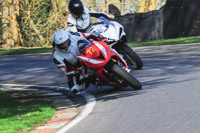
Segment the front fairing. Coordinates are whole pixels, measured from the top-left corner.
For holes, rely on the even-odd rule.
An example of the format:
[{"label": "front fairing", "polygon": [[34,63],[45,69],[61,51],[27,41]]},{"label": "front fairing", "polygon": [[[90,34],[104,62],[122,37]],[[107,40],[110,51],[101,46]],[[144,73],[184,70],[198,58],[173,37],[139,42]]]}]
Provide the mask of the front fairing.
[{"label": "front fairing", "polygon": [[117,23],[113,23],[114,21],[112,22],[108,20],[104,19],[103,21],[99,22],[97,22],[91,25],[91,26],[86,32],[88,33],[97,32],[101,34],[103,36],[107,38],[109,39],[107,40],[112,40],[113,42],[113,40],[117,41],[120,40],[121,35],[120,37],[119,33],[120,33],[119,27],[115,27],[118,25],[114,25]]},{"label": "front fairing", "polygon": [[105,30],[105,31],[101,33],[101,35],[107,38],[108,38],[108,40],[116,41],[120,39],[118,33],[119,32],[117,32],[115,27],[111,25],[108,25],[110,26],[106,29],[108,30]]},{"label": "front fairing", "polygon": [[82,60],[85,65],[89,68],[94,70],[102,68],[107,64],[110,59],[110,51],[111,53],[110,49],[107,44],[103,42],[95,41],[93,39],[92,43],[94,44],[86,48],[85,52],[84,53],[84,54],[78,56],[78,58]]}]

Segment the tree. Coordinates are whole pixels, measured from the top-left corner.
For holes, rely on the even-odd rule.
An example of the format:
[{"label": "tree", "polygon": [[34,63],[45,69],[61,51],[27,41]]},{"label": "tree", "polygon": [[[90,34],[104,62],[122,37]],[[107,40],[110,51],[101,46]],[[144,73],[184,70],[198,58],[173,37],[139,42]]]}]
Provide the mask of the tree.
[{"label": "tree", "polygon": [[2,24],[3,22],[2,31],[3,43],[3,47],[7,49],[17,46],[22,46],[23,44],[23,40],[19,24],[17,20],[18,14],[19,16],[19,1],[17,0],[5,0],[7,1],[2,1],[2,5],[1,3],[2,9]]},{"label": "tree", "polygon": [[[69,12],[67,6],[69,0],[0,0],[0,45],[7,49],[14,47],[20,46],[27,47],[43,47],[50,46],[53,35],[54,32],[59,29],[63,29],[67,28],[67,16]],[[156,8],[161,7],[166,0],[82,0],[84,4],[98,11],[102,10],[107,13],[108,9],[106,8],[111,7],[109,12],[116,15],[120,15],[120,10],[123,14],[127,13],[144,12],[156,9]]]},{"label": "tree", "polygon": [[166,2],[166,0],[140,0],[139,3],[140,8],[139,8],[138,12],[143,12],[155,10],[159,7],[159,9],[162,5],[162,4]]}]

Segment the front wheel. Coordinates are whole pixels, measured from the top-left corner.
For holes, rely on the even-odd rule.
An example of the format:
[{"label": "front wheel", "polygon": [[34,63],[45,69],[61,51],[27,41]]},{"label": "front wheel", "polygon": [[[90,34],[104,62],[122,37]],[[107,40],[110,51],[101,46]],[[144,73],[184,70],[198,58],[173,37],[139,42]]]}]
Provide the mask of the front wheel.
[{"label": "front wheel", "polygon": [[113,64],[110,70],[110,71],[118,77],[122,78],[122,79],[132,87],[137,90],[140,90],[142,87],[141,83],[134,77],[130,74],[128,73],[120,67],[118,65],[114,64]]},{"label": "front wheel", "polygon": [[124,56],[124,58],[129,66],[130,66],[136,69],[142,69],[143,65],[143,63],[139,56],[136,54],[136,52],[131,49],[132,48],[126,45],[121,45],[120,49],[117,51]]}]

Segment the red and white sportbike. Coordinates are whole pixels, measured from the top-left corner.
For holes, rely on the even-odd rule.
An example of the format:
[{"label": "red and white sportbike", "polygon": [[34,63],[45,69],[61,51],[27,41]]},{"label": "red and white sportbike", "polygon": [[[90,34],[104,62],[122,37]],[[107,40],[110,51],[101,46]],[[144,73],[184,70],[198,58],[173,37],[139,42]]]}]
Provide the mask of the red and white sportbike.
[{"label": "red and white sportbike", "polygon": [[84,67],[88,68],[93,71],[92,72],[96,79],[103,85],[110,85],[120,87],[126,87],[130,85],[132,87],[137,90],[141,89],[142,86],[140,82],[133,76],[129,73],[131,71],[129,70],[127,65],[123,58],[121,58],[119,54],[113,49],[110,48],[105,42],[90,40],[91,43],[83,50],[82,54],[77,56],[80,60]]}]

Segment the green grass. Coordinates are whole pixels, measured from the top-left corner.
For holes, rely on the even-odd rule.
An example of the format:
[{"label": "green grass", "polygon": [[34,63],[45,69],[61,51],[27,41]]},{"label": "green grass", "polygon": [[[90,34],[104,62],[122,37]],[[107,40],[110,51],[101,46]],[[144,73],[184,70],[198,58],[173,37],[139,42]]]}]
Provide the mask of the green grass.
[{"label": "green grass", "polygon": [[[200,36],[196,36],[198,37],[194,37],[178,38],[174,39],[160,40],[146,42],[132,43],[128,43],[128,45],[132,47],[145,46],[153,46],[168,45],[179,44],[196,43],[200,43]],[[3,55],[9,55],[22,54],[37,53],[41,53],[52,52],[52,49],[54,48],[34,48],[32,49],[16,49],[4,50],[0,49],[0,56]]]},{"label": "green grass", "polygon": [[53,48],[40,48],[26,49],[22,48],[20,49],[16,49],[4,50],[0,49],[0,55],[9,55],[24,54],[37,53],[41,53],[52,52]]},{"label": "green grass", "polygon": [[54,111],[56,111],[52,108],[51,107],[52,103],[48,101],[34,100],[33,101],[21,102],[17,101],[9,95],[1,91],[0,92],[0,132],[5,133],[14,133],[23,130],[29,131],[33,129],[33,125],[41,123],[41,122],[50,118],[54,115]]},{"label": "green grass", "polygon": [[180,38],[172,39],[160,40],[145,42],[133,43],[129,43],[129,46],[134,46],[132,47],[141,46],[155,46],[166,45],[181,44],[195,43],[199,43],[200,41],[200,36],[196,36],[198,37],[192,37]]}]

